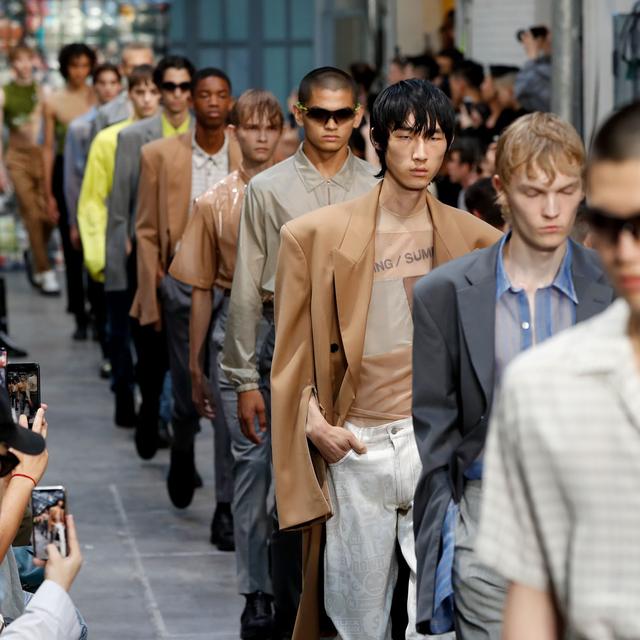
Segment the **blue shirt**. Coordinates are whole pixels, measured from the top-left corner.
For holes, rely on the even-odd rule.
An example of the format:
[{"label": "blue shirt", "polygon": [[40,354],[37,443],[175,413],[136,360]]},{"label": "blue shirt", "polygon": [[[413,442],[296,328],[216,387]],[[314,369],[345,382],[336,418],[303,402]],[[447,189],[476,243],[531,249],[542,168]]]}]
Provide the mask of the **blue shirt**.
[{"label": "blue shirt", "polygon": [[496,268],[495,356],[495,367],[494,388],[498,387],[505,368],[518,354],[536,344],[540,343],[564,329],[574,325],[576,321],[576,307],[578,301],[573,282],[571,270],[572,260],[572,248],[570,242],[566,241],[566,252],[559,269],[553,281],[549,286],[538,289],[535,294],[535,306],[533,318],[526,291],[512,285],[505,270],[503,257],[504,247],[511,237],[510,233],[501,239]]}]

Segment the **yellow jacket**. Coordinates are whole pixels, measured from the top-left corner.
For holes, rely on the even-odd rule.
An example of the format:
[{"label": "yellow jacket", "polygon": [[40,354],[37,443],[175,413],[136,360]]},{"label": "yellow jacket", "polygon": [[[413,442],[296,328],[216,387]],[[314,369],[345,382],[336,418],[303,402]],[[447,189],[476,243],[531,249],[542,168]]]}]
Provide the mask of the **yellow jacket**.
[{"label": "yellow jacket", "polygon": [[84,255],[84,261],[91,278],[100,282],[104,282],[106,234],[108,215],[108,198],[112,189],[118,133],[132,122],[130,118],[104,129],[97,134],[91,145],[85,169],[78,205],[77,219]]}]

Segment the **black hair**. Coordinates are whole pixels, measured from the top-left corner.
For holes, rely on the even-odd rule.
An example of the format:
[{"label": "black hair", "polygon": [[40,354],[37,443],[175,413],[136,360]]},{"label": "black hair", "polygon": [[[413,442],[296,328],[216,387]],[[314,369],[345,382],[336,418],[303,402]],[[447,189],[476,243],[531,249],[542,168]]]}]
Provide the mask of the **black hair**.
[{"label": "black hair", "polygon": [[417,70],[421,70],[425,80],[432,80],[439,75],[439,68],[435,59],[431,55],[423,54],[424,55],[415,56],[408,58],[409,63]]},{"label": "black hair", "polygon": [[477,89],[479,89],[484,79],[484,71],[483,66],[471,60],[464,60],[454,65],[451,75],[463,78],[467,84]]},{"label": "black hair", "polygon": [[458,48],[453,47],[440,50],[436,55],[436,57],[446,57],[452,60],[454,64],[462,62],[464,59],[464,55]]},{"label": "black hair", "polygon": [[491,178],[481,178],[466,189],[465,194],[465,202],[467,210],[472,213],[478,212],[482,220],[494,227],[501,229],[505,223],[502,214],[501,208],[497,201],[497,193],[493,185]]},{"label": "black hair", "polygon": [[334,67],[324,66],[313,70],[303,77],[300,83],[298,91],[298,98],[299,102],[306,106],[310,99],[313,88],[322,88],[332,90],[350,90],[353,96],[354,104],[357,100],[358,92],[356,83],[352,76],[340,69]]},{"label": "black hair", "polygon": [[98,82],[100,75],[107,72],[111,72],[116,74],[118,81],[121,81],[121,74],[118,66],[112,63],[108,62],[104,62],[96,66],[93,71],[92,76],[93,83],[95,84]]},{"label": "black hair", "polygon": [[227,83],[230,94],[232,91],[232,85],[230,79],[225,72],[217,68],[211,67],[206,67],[199,70],[192,76],[192,93],[195,93],[198,83],[203,80],[210,77],[216,77],[221,79]]},{"label": "black hair", "polygon": [[463,164],[469,164],[472,168],[475,168],[479,162],[482,156],[482,150],[477,139],[467,136],[460,136],[452,143],[449,153],[451,154],[455,152],[459,153],[459,161]]},{"label": "black hair", "polygon": [[58,59],[60,72],[64,79],[68,81],[68,69],[74,59],[84,56],[88,58],[92,70],[96,63],[96,52],[87,45],[83,43],[71,43],[62,47],[59,53]]},{"label": "black hair", "polygon": [[153,79],[154,75],[154,66],[147,64],[135,66],[128,78],[128,89],[130,90],[141,84],[146,84],[155,83]]},{"label": "black hair", "polygon": [[377,177],[383,177],[387,169],[385,157],[390,133],[397,129],[406,127],[410,116],[413,115],[415,121],[412,127],[413,132],[428,137],[432,136],[439,125],[449,146],[453,140],[455,124],[455,113],[451,102],[441,90],[429,82],[418,79],[401,81],[388,87],[377,96],[371,112],[371,135],[382,169]]},{"label": "black hair", "polygon": [[590,155],[590,162],[599,161],[605,161],[622,162],[628,160],[640,159],[640,100],[627,105],[614,113],[607,119],[596,134],[592,144]]},{"label": "black hair", "polygon": [[183,56],[175,55],[170,55],[162,58],[155,67],[153,75],[153,80],[156,86],[160,88],[164,79],[164,75],[167,70],[171,68],[179,69],[183,69],[187,71],[192,81],[195,73],[195,68],[189,59]]}]

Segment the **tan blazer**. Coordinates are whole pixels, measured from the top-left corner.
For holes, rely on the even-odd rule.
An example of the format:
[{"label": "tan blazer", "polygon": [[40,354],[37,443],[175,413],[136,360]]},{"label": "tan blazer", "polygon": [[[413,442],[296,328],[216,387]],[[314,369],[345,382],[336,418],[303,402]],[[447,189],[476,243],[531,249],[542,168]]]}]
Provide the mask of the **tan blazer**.
[{"label": "tan blazer", "polygon": [[[294,637],[298,640],[319,638],[323,593],[318,581],[323,537],[323,523],[332,513],[327,484],[327,465],[306,439],[305,427],[309,398],[314,388],[328,423],[341,426],[353,402],[358,385],[373,278],[375,225],[381,184],[365,195],[351,201],[320,209],[286,224],[282,229],[275,290],[276,340],[271,377],[272,407],[272,439],[276,494],[280,526],[284,529],[303,529],[303,589]],[[489,246],[501,236],[500,232],[471,215],[443,204],[427,193],[427,202],[434,229],[434,267],[479,248]]]},{"label": "tan blazer", "polygon": [[[154,324],[162,318],[156,289],[159,282],[166,272],[187,224],[190,209],[192,170],[192,131],[177,136],[153,141],[143,146],[141,154],[141,171],[138,192],[136,219],[137,265],[138,285],[130,313],[142,325]],[[236,170],[241,163],[241,152],[234,134],[228,133],[229,172]]]}]

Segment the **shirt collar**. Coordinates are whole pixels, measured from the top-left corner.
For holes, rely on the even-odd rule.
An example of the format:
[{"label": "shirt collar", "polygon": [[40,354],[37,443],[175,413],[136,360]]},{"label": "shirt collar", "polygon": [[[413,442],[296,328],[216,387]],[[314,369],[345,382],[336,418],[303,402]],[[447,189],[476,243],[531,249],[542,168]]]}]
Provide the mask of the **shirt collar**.
[{"label": "shirt collar", "polygon": [[347,159],[341,168],[335,175],[328,179],[321,175],[317,169],[303,152],[303,143],[301,143],[294,156],[294,160],[295,166],[307,192],[311,192],[319,186],[327,182],[335,184],[343,189],[348,191],[351,187],[353,181],[355,160],[353,155],[349,149]]},{"label": "shirt collar", "polygon": [[185,133],[189,130],[191,122],[191,116],[189,113],[183,123],[177,128],[172,125],[167,118],[164,112],[161,112],[161,123],[162,127],[163,137],[170,137],[174,135]]},{"label": "shirt collar", "polygon": [[210,159],[215,166],[221,166],[228,153],[228,138],[226,132],[223,145],[218,152],[212,155],[207,154],[198,144],[195,137],[195,128],[192,135],[192,155],[194,167],[198,170],[202,169]]},{"label": "shirt collar", "polygon": [[[555,288],[576,304],[578,304],[578,300],[574,285],[571,271],[573,250],[570,242],[567,239],[565,255],[553,282],[550,286]],[[498,254],[496,270],[496,302],[508,289],[515,293],[522,290],[514,287],[511,283],[504,267],[503,254],[504,248],[511,235],[511,231],[501,239]]]}]

